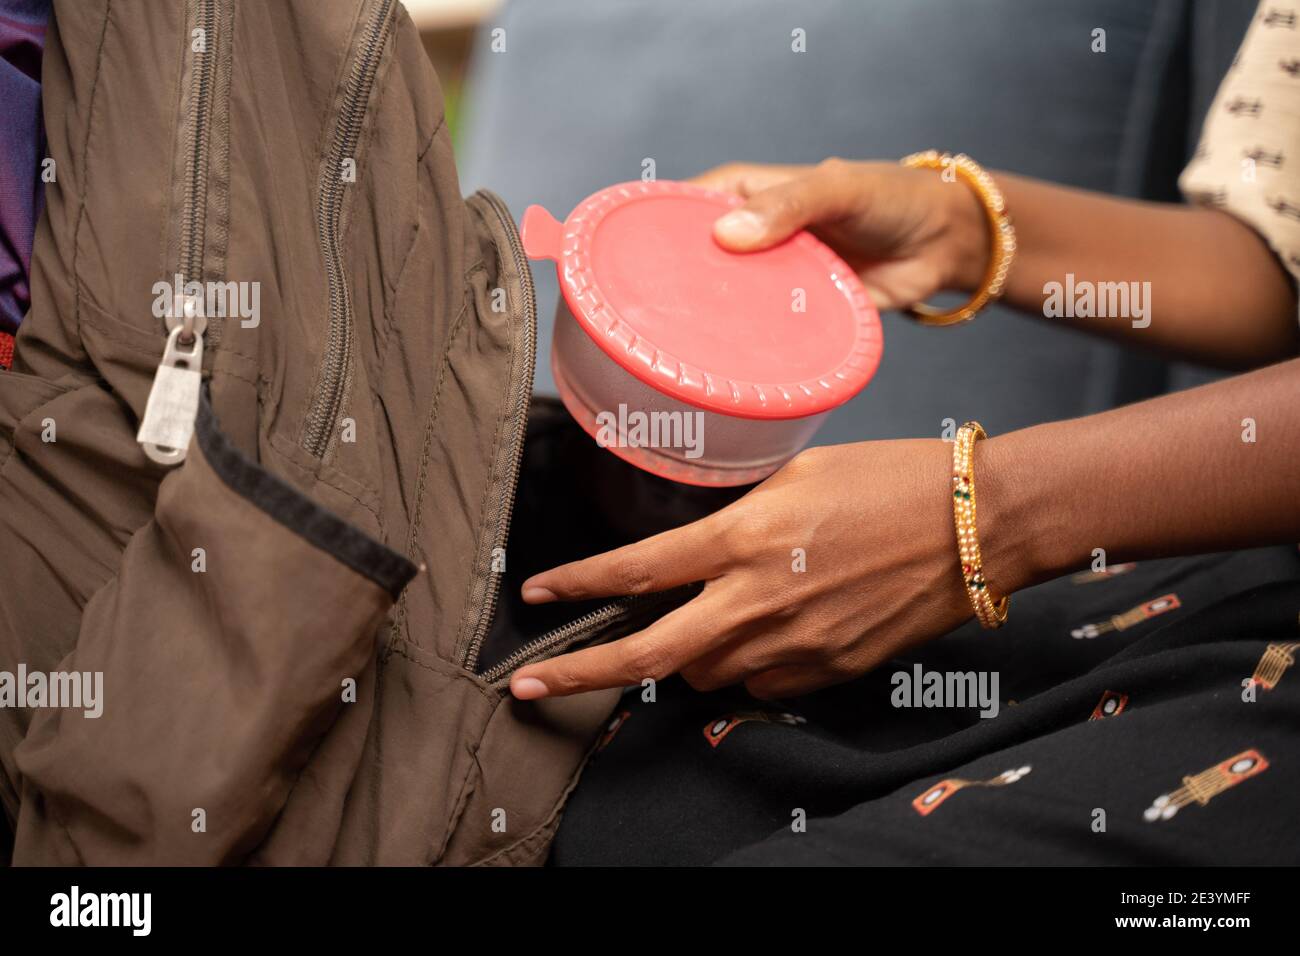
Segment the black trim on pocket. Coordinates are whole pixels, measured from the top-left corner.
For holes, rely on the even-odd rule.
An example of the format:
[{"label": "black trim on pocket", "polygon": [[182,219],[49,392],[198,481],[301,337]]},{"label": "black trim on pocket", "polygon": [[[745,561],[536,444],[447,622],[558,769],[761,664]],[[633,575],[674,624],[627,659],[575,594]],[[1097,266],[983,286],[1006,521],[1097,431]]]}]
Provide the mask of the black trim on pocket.
[{"label": "black trim on pocket", "polygon": [[204,385],[196,420],[196,442],[216,474],[234,491],[279,523],[383,588],[395,599],[419,569],[408,559],[335,515],[243,455],[221,432]]}]

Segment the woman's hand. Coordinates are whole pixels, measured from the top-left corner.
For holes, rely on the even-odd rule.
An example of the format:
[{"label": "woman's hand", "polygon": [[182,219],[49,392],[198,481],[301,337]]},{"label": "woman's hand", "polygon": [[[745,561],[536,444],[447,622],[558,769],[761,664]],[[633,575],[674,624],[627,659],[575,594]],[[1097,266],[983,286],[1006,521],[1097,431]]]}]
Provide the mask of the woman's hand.
[{"label": "woman's hand", "polygon": [[913,305],[942,290],[974,290],[982,280],[989,258],[988,228],[974,192],[960,181],[946,182],[934,170],[915,170],[884,162],[850,162],[832,158],[816,166],[774,166],[728,163],[694,179],[697,184],[745,197],[745,205],[717,220],[714,237],[726,248],[740,252],[760,250],[779,243],[801,229],[808,229],[828,243],[858,274],[878,307],[885,310]]},{"label": "woman's hand", "polygon": [[919,642],[946,633],[973,615],[958,570],[950,493],[951,445],[937,439],[859,443],[809,449],[732,505],[702,520],[625,547],[537,575],[523,583],[523,597],[529,603],[653,592],[692,582],[705,581],[703,593],[639,633],[522,668],[510,681],[514,695],[523,699],[632,685],[680,672],[692,686],[703,691],[742,682],[756,696],[785,698],[858,676]]},{"label": "woman's hand", "polygon": [[[1226,368],[1251,368],[1300,355],[1300,329],[1295,320],[1296,288],[1279,259],[1251,226],[1221,210],[1168,203],[1135,202],[994,171],[993,175],[1015,222],[1017,252],[1003,294],[1004,303],[1040,317],[1052,283],[1063,284],[1068,274],[1079,289],[1119,283],[1141,289],[1141,315],[1133,298],[1123,314],[1090,309],[1049,320],[1112,338],[1121,338],[1167,354]],[[740,252],[761,250],[807,228],[832,246],[859,275],[879,309],[897,309],[916,304],[943,290],[973,293],[983,281],[990,254],[988,223],[976,194],[962,179],[884,162],[852,162],[832,158],[815,166],[723,165],[694,179],[698,184],[740,195],[746,204],[716,221],[714,233],[721,246]],[[1223,315],[1241,316],[1240,322],[1224,323]]]}]

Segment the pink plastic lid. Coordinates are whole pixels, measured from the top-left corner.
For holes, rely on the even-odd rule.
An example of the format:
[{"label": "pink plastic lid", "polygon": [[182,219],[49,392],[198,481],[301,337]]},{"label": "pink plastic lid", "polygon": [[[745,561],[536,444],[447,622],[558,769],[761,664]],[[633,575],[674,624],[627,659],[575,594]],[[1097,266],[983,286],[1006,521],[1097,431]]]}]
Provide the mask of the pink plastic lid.
[{"label": "pink plastic lid", "polygon": [[882,337],[878,313],[854,272],[824,244],[806,231],[767,251],[739,254],[723,250],[712,237],[712,224],[726,209],[743,203],[738,197],[685,183],[667,181],[631,182],[613,186],[584,200],[562,225],[539,205],[527,208],[520,228],[527,255],[556,261],[564,300],[578,322],[607,355],[635,377],[663,393],[706,410],[754,419],[787,419],[822,413],[849,400],[867,384],[880,362]]}]

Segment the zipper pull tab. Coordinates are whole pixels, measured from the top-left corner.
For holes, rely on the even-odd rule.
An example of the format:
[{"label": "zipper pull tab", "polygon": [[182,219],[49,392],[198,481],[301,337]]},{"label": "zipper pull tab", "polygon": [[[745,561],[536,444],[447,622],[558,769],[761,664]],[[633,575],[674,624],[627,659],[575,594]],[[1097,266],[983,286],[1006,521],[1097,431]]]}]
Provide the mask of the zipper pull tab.
[{"label": "zipper pull tab", "polygon": [[170,315],[166,319],[170,329],[162,358],[157,368],[136,439],[149,459],[161,465],[177,465],[185,459],[190,439],[193,433],[199,402],[202,377],[203,334],[206,324],[204,316],[192,301],[186,301],[182,310],[183,320]]}]

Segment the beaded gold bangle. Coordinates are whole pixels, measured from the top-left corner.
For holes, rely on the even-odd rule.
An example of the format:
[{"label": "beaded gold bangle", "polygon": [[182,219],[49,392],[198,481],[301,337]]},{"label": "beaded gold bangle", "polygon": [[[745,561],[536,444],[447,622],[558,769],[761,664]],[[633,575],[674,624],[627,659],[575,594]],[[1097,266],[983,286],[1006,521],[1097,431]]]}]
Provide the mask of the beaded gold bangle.
[{"label": "beaded gold bangle", "polygon": [[943,326],[968,321],[990,302],[1001,296],[1016,249],[1015,233],[1001,193],[990,175],[977,163],[965,154],[953,155],[930,150],[909,155],[900,160],[902,165],[911,168],[938,169],[946,172],[949,168],[974,191],[984,209],[989,225],[991,253],[988,268],[980,286],[965,304],[953,310],[943,310],[921,303],[913,304],[908,310],[920,324]]},{"label": "beaded gold bangle", "polygon": [[962,578],[977,619],[983,628],[992,629],[1001,626],[1007,618],[1009,598],[993,599],[983,572],[976,526],[976,501],[973,472],[972,453],[975,442],[987,436],[980,423],[971,421],[961,426],[956,435],[953,452],[953,510]]}]

